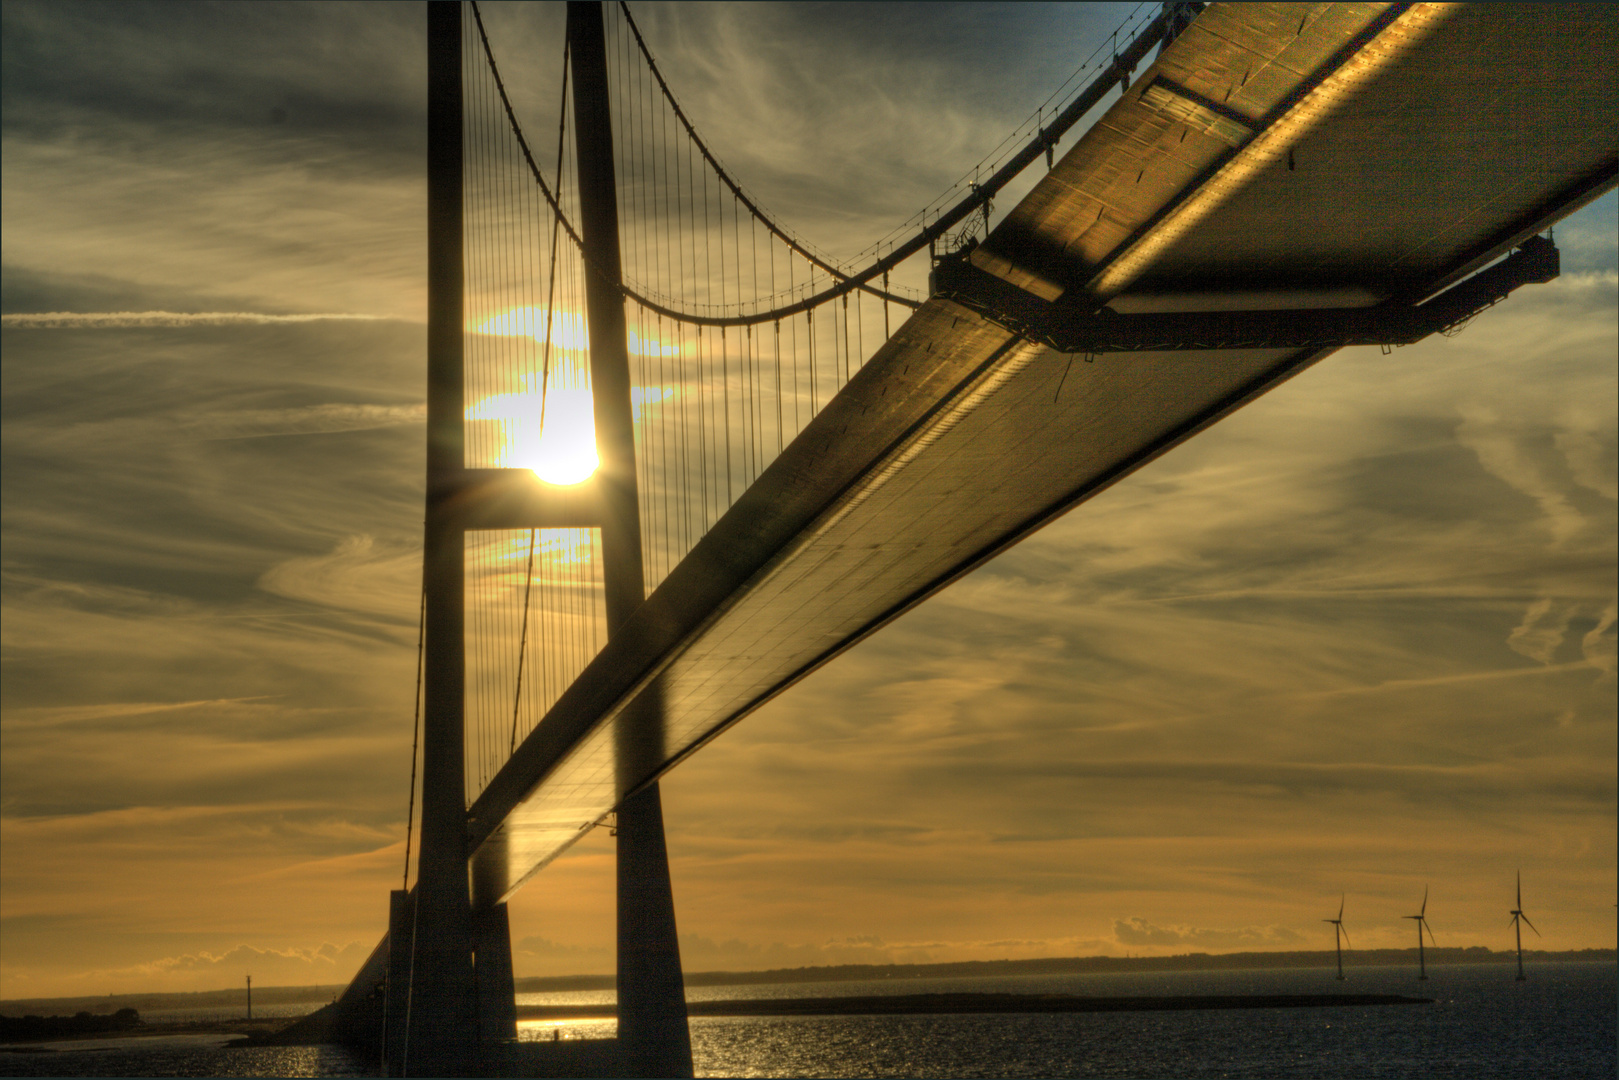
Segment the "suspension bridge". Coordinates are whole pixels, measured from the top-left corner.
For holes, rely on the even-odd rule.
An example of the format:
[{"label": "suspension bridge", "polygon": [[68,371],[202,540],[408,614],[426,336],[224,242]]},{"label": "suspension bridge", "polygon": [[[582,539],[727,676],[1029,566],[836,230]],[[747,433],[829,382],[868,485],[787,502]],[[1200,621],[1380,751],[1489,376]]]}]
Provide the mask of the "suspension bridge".
[{"label": "suspension bridge", "polygon": [[[692,1075],[692,1062],[657,779],[776,694],[959,577],[1199,431],[1348,344],[1400,345],[1459,328],[1519,287],[1558,275],[1551,225],[1615,186],[1619,125],[1612,108],[1619,23],[1605,6],[1247,3],[1142,5],[1003,146],[941,197],[855,259],[829,257],[772,215],[700,136],[626,4],[569,3],[555,115],[521,116],[476,3],[429,3],[428,470],[419,694],[421,797],[418,879],[393,893],[387,933],[337,1005],[348,1035],[377,1049],[389,1075],[543,1074]],[[618,1039],[593,1048],[517,1044],[506,900],[573,843],[608,822],[618,841]],[[995,220],[994,196],[1031,168],[1041,174],[1027,195]],[[927,257],[927,291],[910,295],[892,272]]]}]

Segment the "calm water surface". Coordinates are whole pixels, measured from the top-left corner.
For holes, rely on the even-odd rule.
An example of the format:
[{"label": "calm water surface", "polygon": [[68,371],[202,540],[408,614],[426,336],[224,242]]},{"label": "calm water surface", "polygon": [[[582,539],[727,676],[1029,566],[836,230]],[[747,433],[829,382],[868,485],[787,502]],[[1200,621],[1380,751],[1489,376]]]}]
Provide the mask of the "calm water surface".
[{"label": "calm water surface", "polygon": [[[1425,985],[1404,968],[1355,968],[1343,985],[1322,969],[910,980],[691,988],[690,998],[792,997],[956,991],[1065,992],[1099,996],[1353,992],[1434,997],[1433,1005],[1279,1010],[1211,1010],[1159,1013],[959,1016],[698,1018],[690,1023],[698,1075],[853,1077],[1407,1077],[1614,1078],[1619,1024],[1619,968],[1611,964],[1539,965],[1522,985],[1505,964],[1433,968]],[[222,1046],[225,1035],[61,1044],[50,1054],[0,1054],[0,1072],[6,1075],[363,1076],[372,1067],[336,1047],[233,1050]],[[532,1039],[604,1037],[616,1031],[612,1021],[523,1022],[521,1036]],[[611,991],[518,995],[525,1005],[611,1001]]]}]

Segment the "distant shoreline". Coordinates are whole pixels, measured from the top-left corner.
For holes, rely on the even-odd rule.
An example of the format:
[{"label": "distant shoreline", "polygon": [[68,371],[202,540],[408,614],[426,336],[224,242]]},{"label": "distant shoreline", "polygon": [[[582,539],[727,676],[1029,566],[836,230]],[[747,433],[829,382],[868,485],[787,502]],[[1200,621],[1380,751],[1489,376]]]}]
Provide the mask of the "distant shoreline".
[{"label": "distant shoreline", "polygon": [[[940,993],[908,995],[867,995],[813,998],[722,999],[687,1002],[688,1016],[799,1016],[1075,1013],[1142,1011],[1178,1011],[1208,1009],[1305,1008],[1432,1004],[1434,999],[1388,994],[1187,995],[1163,996],[1095,997],[1062,994]],[[517,1007],[518,1020],[608,1019],[617,1017],[616,1003]]]},{"label": "distant shoreline", "polygon": [[[975,978],[1046,975],[1312,968],[1334,967],[1337,955],[1331,950],[1290,952],[1194,953],[1153,957],[1083,957],[954,962],[927,964],[842,965],[743,971],[686,972],[684,980],[686,987],[858,981],[923,978]],[[523,977],[514,980],[519,993],[615,988],[614,975],[577,975],[573,976]],[[1428,966],[1464,965],[1515,962],[1516,952],[1473,948],[1428,948],[1425,953]],[[1344,950],[1343,960],[1345,968],[1416,965],[1417,950],[1413,949]],[[1525,963],[1619,962],[1619,949],[1584,950],[1524,952]]]},{"label": "distant shoreline", "polygon": [[[954,962],[931,964],[842,965],[745,971],[686,972],[686,987],[961,978],[1331,967],[1336,963],[1333,951],[1216,953],[1195,953],[1154,957],[1083,957]],[[0,1000],[0,1013],[8,1016],[69,1014],[84,1010],[100,1014],[129,1006],[143,1013],[213,1009],[245,1005],[245,987],[206,991]],[[346,983],[303,986],[254,986],[254,1006],[328,1003],[344,990]],[[520,978],[514,980],[519,993],[615,989],[617,979],[609,973]],[[1473,948],[1427,948],[1425,957],[1430,967],[1513,962],[1515,952]],[[1416,965],[1416,949],[1345,950],[1345,968]],[[1619,961],[1619,952],[1612,948],[1557,951],[1525,951],[1525,964]]]},{"label": "distant shoreline", "polygon": [[[1329,1008],[1433,1004],[1434,999],[1392,994],[1314,994],[1196,995],[1099,997],[1065,994],[957,993],[853,995],[840,997],[724,999],[687,1002],[689,1017],[768,1017],[1029,1014],[1145,1012],[1205,1010]],[[231,1046],[317,1045],[335,1040],[333,1008],[326,1007],[305,1018],[288,1017],[250,1021],[223,1019],[204,1022],[158,1022],[123,1031],[94,1035],[17,1038],[0,1047],[0,1055],[47,1053],[93,1039],[212,1034],[237,1035]],[[515,1012],[519,1021],[600,1020],[617,1019],[617,1003],[539,1006],[519,1005]]]}]

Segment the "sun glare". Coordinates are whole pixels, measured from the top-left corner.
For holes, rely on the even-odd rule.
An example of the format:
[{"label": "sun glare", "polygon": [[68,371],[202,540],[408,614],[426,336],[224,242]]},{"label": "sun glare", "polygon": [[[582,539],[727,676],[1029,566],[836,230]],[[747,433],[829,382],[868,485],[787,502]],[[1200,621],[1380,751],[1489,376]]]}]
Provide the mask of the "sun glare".
[{"label": "sun glare", "polygon": [[552,344],[559,349],[588,353],[588,329],[584,317],[580,313],[558,310],[548,322],[545,308],[525,306],[509,309],[486,320],[475,327],[473,332],[492,336],[515,337],[529,337],[538,342],[545,342],[549,328]]},{"label": "sun glare", "polygon": [[[524,306],[509,309],[488,319],[474,327],[474,333],[505,337],[529,337],[538,343],[546,340],[548,331],[546,312],[543,307]],[[551,341],[556,348],[588,354],[588,324],[580,313],[558,310],[549,322]],[[643,339],[633,331],[627,331],[627,345],[630,355],[653,358],[671,358],[680,355],[679,345],[667,345],[655,339]]]},{"label": "sun glare", "polygon": [[513,468],[530,468],[544,482],[563,486],[581,483],[592,475],[600,464],[596,449],[592,397],[587,387],[550,387],[544,396],[542,425],[542,394],[536,391],[492,396],[479,402],[467,411],[467,419],[494,421],[500,425],[503,447],[501,466]]},{"label": "sun glare", "polygon": [[[525,375],[519,392],[491,395],[469,406],[465,418],[498,424],[499,466],[531,469],[542,481],[563,487],[585,481],[599,468],[589,376],[588,325],[581,314],[556,309],[548,319],[544,307],[516,307],[475,324],[472,332],[493,337],[527,337],[540,344],[551,338],[551,377],[542,394],[540,374]],[[637,422],[645,410],[674,398],[673,387],[633,387],[631,408]],[[629,352],[636,357],[678,357],[679,347],[637,337],[633,332],[628,335]]]},{"label": "sun glare", "polygon": [[[588,528],[540,528],[536,533],[534,550],[537,572],[543,574],[545,566],[582,565],[592,562],[599,540],[595,531]],[[521,533],[499,535],[486,550],[498,567],[498,571],[510,586],[519,587],[523,586],[525,566],[530,550],[528,537]]]}]

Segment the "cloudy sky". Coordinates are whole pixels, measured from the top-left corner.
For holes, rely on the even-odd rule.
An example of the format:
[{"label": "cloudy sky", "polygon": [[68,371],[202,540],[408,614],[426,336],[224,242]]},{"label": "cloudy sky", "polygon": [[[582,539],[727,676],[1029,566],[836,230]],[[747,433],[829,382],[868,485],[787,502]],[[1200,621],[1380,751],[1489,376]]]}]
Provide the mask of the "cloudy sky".
[{"label": "cloudy sky", "polygon": [[[1439,944],[1508,947],[1513,872],[1523,868],[1525,906],[1552,949],[1615,945],[1616,202],[1612,193],[1557,228],[1564,277],[1521,292],[1456,336],[1397,351],[1346,350],[1025,542],[804,682],[669,775],[663,786],[677,908],[689,970],[857,961],[1322,948],[1341,893],[1356,946],[1404,946],[1425,885]],[[424,378],[424,14],[420,5],[8,3],[3,24],[3,720],[0,729],[0,996],[94,993],[345,980],[380,935],[403,862],[420,543]],[[768,6],[647,9],[642,23],[690,113],[746,184],[804,235],[831,252],[855,252],[929,201],[1021,122],[1121,18],[1128,8]],[[577,846],[512,902],[519,975],[612,970],[612,846],[605,835]],[[553,116],[561,9],[489,12],[497,38],[527,56],[518,102]]]}]

